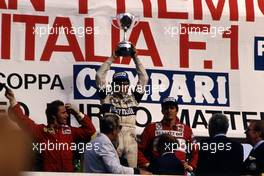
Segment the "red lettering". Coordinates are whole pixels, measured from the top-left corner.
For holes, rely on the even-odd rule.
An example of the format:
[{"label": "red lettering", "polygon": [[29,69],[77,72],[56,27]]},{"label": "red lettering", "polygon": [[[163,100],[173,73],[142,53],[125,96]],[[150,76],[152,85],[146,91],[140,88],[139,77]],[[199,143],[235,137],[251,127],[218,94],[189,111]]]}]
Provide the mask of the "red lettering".
[{"label": "red lettering", "polygon": [[167,7],[166,0],[158,0],[158,18],[165,18],[180,19],[188,19],[188,13],[186,12],[169,12],[167,11]]},{"label": "red lettering", "polygon": [[150,17],[151,19],[152,15],[152,8],[150,0],[142,0],[143,6],[143,11],[144,17]]},{"label": "red lettering", "polygon": [[225,2],[225,0],[219,0],[217,4],[217,7],[215,7],[215,6],[212,1],[213,0],[206,0],[206,2],[212,16],[213,20],[220,20],[222,13]]},{"label": "red lettering", "polygon": [[229,0],[229,4],[230,14],[230,21],[238,21],[239,17],[238,6],[237,0]]},{"label": "red lettering", "polygon": [[[222,15],[223,9],[225,2],[225,0],[219,0],[217,4],[217,7],[215,7],[214,2],[213,4],[212,0],[206,0],[206,3],[209,9],[213,20],[220,20],[220,19]],[[239,17],[238,11],[238,7],[237,0],[229,0],[230,18],[231,21],[238,21]],[[194,15],[194,19],[197,20],[201,20],[203,19],[203,15],[202,2],[201,0],[193,0]]]},{"label": "red lettering", "polygon": [[[94,62],[92,61],[99,62],[103,62],[105,61],[107,57],[101,56],[95,56],[94,51],[95,51],[94,42],[94,31],[91,33],[85,33],[85,51],[86,61],[89,61]],[[91,18],[86,18],[85,21],[85,28],[92,27],[90,28],[94,29],[94,20]]]},{"label": "red lettering", "polygon": [[[30,0],[31,2],[31,3],[36,11],[45,11],[45,0]],[[8,0],[8,9],[16,9],[18,8],[17,5],[18,7],[17,2],[19,0]]]},{"label": "red lettering", "polygon": [[88,0],[79,0],[79,14],[88,14]]},{"label": "red lettering", "polygon": [[194,19],[197,20],[202,20],[203,18],[202,4],[201,0],[193,0],[193,4],[194,14]]},{"label": "red lettering", "polygon": [[31,2],[33,6],[36,11],[45,11],[45,0],[31,0]]},{"label": "red lettering", "polygon": [[[70,19],[66,17],[56,17],[53,25],[53,29],[51,29],[49,36],[40,60],[43,61],[49,61],[53,52],[57,51],[58,52],[72,52],[72,53],[74,57],[75,61],[84,61],[84,57],[83,56],[79,45],[75,35],[70,32],[72,28],[72,25]],[[66,37],[68,41],[69,45],[57,45],[56,43],[59,36],[59,29],[63,29]]]},{"label": "red lettering", "polygon": [[8,3],[8,9],[17,9],[18,8],[17,5],[17,0],[9,0]]},{"label": "red lettering", "polygon": [[48,18],[47,16],[43,16],[25,15],[17,15],[15,14],[13,18],[14,22],[20,22],[25,23],[25,28],[26,26],[25,33],[25,60],[34,60],[35,56],[35,28],[37,23],[42,24],[48,24]]},{"label": "red lettering", "polygon": [[238,47],[238,26],[236,25],[231,25],[231,26],[230,30],[224,32],[223,34],[223,38],[230,38],[230,61],[231,69],[239,69],[239,64]]},{"label": "red lettering", "polygon": [[1,57],[3,59],[10,59],[10,49],[11,33],[11,15],[9,14],[2,14],[2,25],[1,25],[2,27],[1,32],[2,30],[1,35],[1,44],[2,42],[1,49],[2,50]]},{"label": "red lettering", "polygon": [[262,14],[264,14],[264,1],[262,0],[258,0],[258,4],[260,11],[261,9]]},{"label": "red lettering", "polygon": [[[204,42],[191,42],[189,39],[189,33],[190,31],[194,32],[198,29],[202,32],[210,32],[210,25],[196,24],[181,24],[180,43],[179,42],[180,50],[180,67],[183,68],[189,68],[189,50],[192,49],[201,50],[205,50],[206,48],[206,43]],[[211,60],[208,60],[204,61],[204,68],[212,68],[212,62]]]},{"label": "red lettering", "polygon": [[116,3],[117,7],[116,12],[117,14],[121,13],[125,13],[126,10],[125,5],[125,0],[116,0]]},{"label": "red lettering", "polygon": [[17,9],[17,0],[8,0],[8,6],[5,1],[6,0],[0,0],[0,9]]},{"label": "red lettering", "polygon": [[212,64],[213,64],[212,60],[204,60],[204,68],[207,69],[212,69]]},{"label": "red lettering", "polygon": [[[149,22],[139,22],[139,23],[136,27],[135,26],[131,32],[130,38],[129,41],[131,41],[136,47],[136,44],[139,38],[141,31],[143,32],[143,35],[145,39],[148,49],[145,50],[141,49],[137,49],[138,51],[138,55],[150,56],[155,67],[156,66],[163,66],[158,52],[156,47],[155,42],[152,35],[150,27],[148,23]],[[127,59],[123,59],[121,63],[124,64],[129,64],[131,60],[131,58]]]},{"label": "red lettering", "polygon": [[246,10],[246,20],[249,21],[254,21],[255,19],[254,4],[253,0],[245,0]]},{"label": "red lettering", "polygon": [[7,6],[5,0],[0,0],[0,9],[7,9]]}]

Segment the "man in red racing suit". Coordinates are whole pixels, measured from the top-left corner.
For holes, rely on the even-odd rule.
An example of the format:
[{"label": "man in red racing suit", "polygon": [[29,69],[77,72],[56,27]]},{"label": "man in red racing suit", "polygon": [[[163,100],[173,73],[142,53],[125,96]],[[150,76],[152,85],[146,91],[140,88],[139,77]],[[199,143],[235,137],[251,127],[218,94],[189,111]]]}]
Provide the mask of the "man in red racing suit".
[{"label": "man in red racing suit", "polygon": [[[178,106],[175,99],[171,97],[163,99],[162,106],[162,112],[164,116],[162,120],[159,122],[152,123],[147,126],[144,130],[141,136],[141,141],[138,146],[138,163],[141,168],[147,168],[153,160],[159,156],[156,146],[160,135],[165,133],[169,134],[177,139],[178,143],[177,145],[168,145],[175,154],[178,159],[181,160],[184,167],[186,171],[192,172],[196,167],[197,162],[198,158],[198,148],[194,142],[193,135],[191,128],[184,124],[180,122],[177,116]],[[191,156],[188,160],[187,153],[189,151]]]},{"label": "man in red racing suit", "polygon": [[[32,146],[32,150],[40,153],[43,161],[42,171],[61,172],[70,172],[74,171],[73,162],[73,155],[72,151],[77,149],[78,144],[73,143],[77,140],[81,140],[85,141],[90,140],[91,137],[96,131],[89,117],[85,116],[80,112],[75,109],[69,104],[64,105],[64,103],[58,100],[48,104],[46,111],[47,118],[48,122],[47,126],[43,124],[37,124],[26,115],[23,112],[20,106],[16,101],[13,91],[7,88],[5,95],[9,100],[10,104],[9,112],[14,121],[16,121],[20,127],[24,129],[28,132],[34,137],[35,141]],[[74,115],[78,121],[82,126],[78,128],[72,127],[67,125],[68,114],[67,111]]]}]

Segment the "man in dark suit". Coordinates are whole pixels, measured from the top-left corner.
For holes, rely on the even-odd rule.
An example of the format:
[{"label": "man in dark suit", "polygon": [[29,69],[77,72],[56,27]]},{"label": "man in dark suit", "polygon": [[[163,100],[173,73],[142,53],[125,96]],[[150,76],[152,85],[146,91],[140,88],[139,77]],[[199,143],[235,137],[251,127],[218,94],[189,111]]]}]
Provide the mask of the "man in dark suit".
[{"label": "man in dark suit", "polygon": [[200,146],[198,163],[196,173],[198,175],[240,175],[242,169],[243,163],[243,146],[236,142],[231,141],[226,135],[228,130],[229,124],[228,120],[226,116],[222,114],[214,114],[209,121],[209,127],[208,129],[210,138],[200,142]]},{"label": "man in dark suit", "polygon": [[262,120],[253,120],[255,121],[251,121],[245,133],[246,133],[247,139],[253,146],[253,148],[248,157],[245,161],[244,165],[245,173],[246,174],[257,175],[261,175],[259,174],[264,173],[264,121]]}]

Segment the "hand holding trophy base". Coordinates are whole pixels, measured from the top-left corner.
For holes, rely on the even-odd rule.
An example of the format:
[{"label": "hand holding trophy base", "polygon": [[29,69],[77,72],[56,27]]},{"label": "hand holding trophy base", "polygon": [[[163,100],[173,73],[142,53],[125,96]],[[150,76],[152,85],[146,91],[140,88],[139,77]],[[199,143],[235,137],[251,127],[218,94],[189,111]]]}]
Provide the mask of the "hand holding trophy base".
[{"label": "hand holding trophy base", "polygon": [[121,56],[125,57],[130,56],[132,57],[133,53],[133,49],[134,47],[132,43],[128,41],[123,41],[119,43],[115,52],[116,57],[117,56]]}]

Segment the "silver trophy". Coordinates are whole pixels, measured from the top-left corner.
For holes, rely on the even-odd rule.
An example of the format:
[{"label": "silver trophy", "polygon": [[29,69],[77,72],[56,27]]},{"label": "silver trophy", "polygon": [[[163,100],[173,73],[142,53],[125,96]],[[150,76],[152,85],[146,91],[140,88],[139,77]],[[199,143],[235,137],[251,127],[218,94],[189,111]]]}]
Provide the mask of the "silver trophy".
[{"label": "silver trophy", "polygon": [[117,25],[113,23],[112,23],[114,27],[118,28],[116,29],[122,29],[124,32],[123,42],[122,40],[118,45],[117,49],[115,52],[116,56],[133,56],[134,50],[133,52],[133,47],[132,43],[127,40],[126,33],[129,29],[131,29],[136,26],[139,22],[139,17],[134,15],[130,13],[120,13],[122,14],[118,14],[116,17],[112,17],[114,18],[112,19],[117,21]]}]

